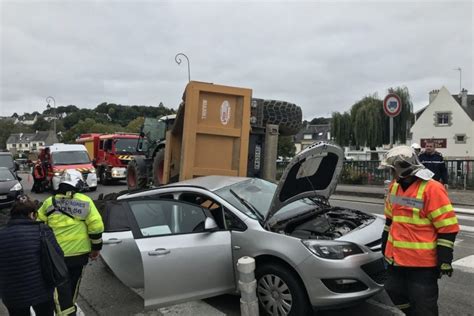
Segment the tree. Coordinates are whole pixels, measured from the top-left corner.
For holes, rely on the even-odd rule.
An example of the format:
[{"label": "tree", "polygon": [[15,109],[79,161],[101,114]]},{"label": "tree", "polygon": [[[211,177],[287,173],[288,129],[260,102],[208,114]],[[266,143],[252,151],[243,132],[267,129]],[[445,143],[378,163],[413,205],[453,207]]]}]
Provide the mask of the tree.
[{"label": "tree", "polygon": [[312,125],[316,125],[329,124],[331,120],[331,118],[320,117],[316,117],[311,120],[309,124]]},{"label": "tree", "polygon": [[333,137],[335,142],[341,146],[350,146],[352,142],[352,125],[350,113],[346,112],[342,114],[338,112],[334,112],[332,115],[331,132],[332,137]]},{"label": "tree", "polygon": [[33,130],[42,131],[46,131],[50,129],[51,127],[51,123],[46,121],[44,118],[41,117],[40,116],[32,126]]},{"label": "tree", "polygon": [[293,157],[295,154],[296,149],[294,144],[293,137],[291,136],[280,136],[278,140],[278,149],[277,151],[279,156],[287,158],[288,157]]},{"label": "tree", "polygon": [[126,131],[128,132],[135,133],[139,133],[142,125],[143,125],[144,121],[144,117],[137,117],[137,118],[129,122],[129,123],[126,127]]},{"label": "tree", "polygon": [[[335,140],[339,145],[344,146],[354,145],[363,147],[367,146],[373,150],[377,147],[389,143],[389,118],[384,114],[383,107],[383,101],[375,94],[365,97],[353,104],[349,112],[342,114],[335,112],[332,116],[332,121],[331,132]],[[413,107],[408,89],[405,87],[389,88],[387,93],[396,93],[400,98],[402,102],[402,112],[394,120],[394,140],[405,144],[410,124],[413,119],[412,107]]]}]

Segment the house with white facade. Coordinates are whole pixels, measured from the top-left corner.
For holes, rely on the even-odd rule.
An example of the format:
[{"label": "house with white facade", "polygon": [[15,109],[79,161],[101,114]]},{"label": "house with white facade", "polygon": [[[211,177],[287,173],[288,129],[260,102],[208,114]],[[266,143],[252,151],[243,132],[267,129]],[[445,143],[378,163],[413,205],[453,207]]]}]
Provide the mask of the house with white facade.
[{"label": "house with white facade", "polygon": [[447,88],[443,87],[439,90],[434,90],[429,93],[429,104],[425,107],[415,113],[416,120],[411,129],[411,143],[419,143],[423,148],[426,140],[433,140],[438,151],[442,153],[445,159],[474,159],[474,95],[469,95],[467,90],[463,89],[459,95],[452,95]]},{"label": "house with white facade", "polygon": [[51,131],[38,131],[34,133],[19,133],[11,134],[7,140],[6,145],[6,149],[14,155],[18,153],[28,153],[33,152],[37,153],[41,149],[54,143],[58,142],[57,136]]},{"label": "house with white facade", "polygon": [[294,142],[296,151],[294,152],[298,153],[304,149],[308,147],[315,142],[324,141],[328,141],[331,139],[330,132],[331,129],[330,124],[326,124],[310,125],[308,124],[301,129],[294,137]]}]

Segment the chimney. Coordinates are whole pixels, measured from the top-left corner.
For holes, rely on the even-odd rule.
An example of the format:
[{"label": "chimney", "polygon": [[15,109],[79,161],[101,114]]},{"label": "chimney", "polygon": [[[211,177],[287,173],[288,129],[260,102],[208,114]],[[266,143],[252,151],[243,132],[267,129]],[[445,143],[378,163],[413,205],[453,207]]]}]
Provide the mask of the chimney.
[{"label": "chimney", "polygon": [[432,102],[436,97],[439,91],[440,90],[433,90],[429,92],[429,103],[431,104]]},{"label": "chimney", "polygon": [[460,95],[461,103],[462,107],[467,108],[467,104],[468,90],[467,90],[463,88],[461,91]]}]

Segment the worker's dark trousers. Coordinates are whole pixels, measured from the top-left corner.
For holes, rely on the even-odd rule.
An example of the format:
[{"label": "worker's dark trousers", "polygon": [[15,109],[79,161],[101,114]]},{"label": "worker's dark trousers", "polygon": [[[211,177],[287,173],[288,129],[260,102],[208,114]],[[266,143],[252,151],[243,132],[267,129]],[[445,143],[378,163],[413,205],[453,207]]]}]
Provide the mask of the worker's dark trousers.
[{"label": "worker's dark trousers", "polygon": [[426,316],[431,316],[438,315],[438,307],[437,303],[438,297],[438,277],[439,273],[437,268],[411,268],[388,266],[388,277],[385,283],[385,289],[395,305],[407,315]]},{"label": "worker's dark trousers", "polygon": [[56,314],[61,316],[65,315],[69,315],[76,316],[76,307],[75,305],[79,291],[80,282],[84,268],[88,261],[88,255],[80,255],[82,256],[65,257],[65,262],[68,268],[69,276],[69,280],[65,283],[57,288],[54,296],[56,307]]}]

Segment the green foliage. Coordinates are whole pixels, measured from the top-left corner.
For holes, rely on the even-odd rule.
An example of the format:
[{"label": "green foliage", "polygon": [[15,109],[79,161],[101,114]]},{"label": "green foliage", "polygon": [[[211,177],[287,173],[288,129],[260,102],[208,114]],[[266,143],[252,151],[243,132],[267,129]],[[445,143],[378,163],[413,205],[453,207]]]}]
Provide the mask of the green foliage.
[{"label": "green foliage", "polygon": [[6,146],[6,142],[10,134],[19,133],[32,133],[33,131],[31,127],[20,124],[15,125],[13,121],[9,120],[0,120],[0,148],[5,150]]},{"label": "green foliage", "polygon": [[278,148],[277,153],[278,151],[278,156],[285,157],[292,157],[295,155],[295,151],[296,151],[292,136],[280,136],[278,140]]},{"label": "green foliage", "polygon": [[315,117],[317,118],[314,118],[308,123],[312,125],[316,125],[329,124],[331,122],[331,118],[319,117]]},{"label": "green foliage", "polygon": [[338,112],[334,112],[332,115],[331,131],[331,135],[333,135],[335,142],[341,146],[348,146],[351,144],[352,136],[352,123],[350,114],[347,111],[342,114]]},{"label": "green foliage", "polygon": [[47,122],[44,118],[40,117],[38,117],[36,122],[32,125],[32,129],[36,131],[45,131],[50,130],[53,123],[54,122]]},{"label": "green foliage", "polygon": [[73,143],[77,138],[80,134],[91,133],[106,133],[123,132],[126,130],[122,126],[115,124],[105,124],[98,122],[94,121],[94,119],[88,118],[84,120],[81,120],[70,129],[63,135],[63,141],[67,143]]},{"label": "green foliage", "polygon": [[[342,146],[347,146],[351,145],[360,146],[366,146],[373,149],[378,146],[389,143],[389,118],[384,114],[383,107],[383,101],[375,94],[364,97],[353,105],[349,111],[342,114],[337,112],[333,113],[332,118],[331,133],[338,144]],[[401,98],[402,104],[402,111],[394,120],[394,142],[398,141],[402,143],[406,142],[408,127],[407,122],[412,122],[414,116],[412,111],[413,107],[408,89],[405,87],[389,88],[387,93],[395,93]]]},{"label": "green foliage", "polygon": [[143,125],[144,121],[144,117],[138,117],[133,120],[129,122],[125,129],[127,132],[134,133],[139,133],[142,125]]},{"label": "green foliage", "polygon": [[[145,117],[159,117],[175,113],[173,109],[165,107],[161,102],[159,106],[127,106],[104,102],[100,104],[94,109],[80,109],[74,105],[62,106],[55,108],[49,106],[42,114],[47,116],[55,114],[68,113],[65,118],[56,120],[56,128],[58,132],[62,132],[62,136],[61,141],[67,143],[73,143],[80,134],[87,133],[102,133],[129,132],[138,133]],[[39,116],[37,122],[31,127],[19,124],[15,125],[12,121],[5,120],[0,122],[0,147],[5,148],[6,141],[11,133],[29,133],[38,130],[48,130],[52,129],[52,122],[48,122]],[[33,118],[35,114],[41,115],[36,112],[32,114],[25,113],[22,117],[29,119]],[[17,112],[11,117],[18,117]]]}]

